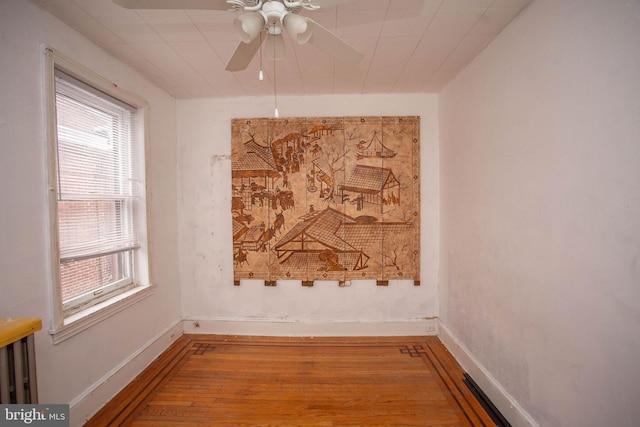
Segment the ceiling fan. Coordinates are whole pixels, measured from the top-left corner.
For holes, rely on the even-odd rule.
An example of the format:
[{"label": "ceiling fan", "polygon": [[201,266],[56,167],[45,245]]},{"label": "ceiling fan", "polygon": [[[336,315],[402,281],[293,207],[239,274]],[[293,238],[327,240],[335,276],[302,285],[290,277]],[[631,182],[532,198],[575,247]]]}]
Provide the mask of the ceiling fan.
[{"label": "ceiling fan", "polygon": [[233,26],[241,41],[225,68],[228,71],[241,71],[247,68],[263,42],[265,42],[265,57],[272,59],[282,59],[285,55],[284,49],[283,28],[297,44],[310,43],[342,62],[353,65],[357,64],[363,59],[363,55],[320,24],[310,18],[297,14],[303,9],[312,11],[350,2],[355,0],[113,0],[114,3],[128,9],[191,9],[233,11],[246,11],[234,19]]}]

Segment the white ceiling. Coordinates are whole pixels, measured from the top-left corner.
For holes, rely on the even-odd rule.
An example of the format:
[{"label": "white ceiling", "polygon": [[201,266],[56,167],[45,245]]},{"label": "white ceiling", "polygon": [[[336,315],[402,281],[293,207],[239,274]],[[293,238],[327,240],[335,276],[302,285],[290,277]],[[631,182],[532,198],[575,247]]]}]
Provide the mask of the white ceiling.
[{"label": "white ceiling", "polygon": [[[355,0],[350,3],[314,11],[300,11],[333,32],[366,56],[357,66],[345,66],[311,45],[297,45],[285,34],[287,59],[275,61],[278,94],[285,95],[438,92],[502,30],[531,0]],[[191,10],[128,10],[113,4],[111,0],[32,0],[49,11],[177,98],[228,97],[273,94],[274,61],[263,59],[265,81],[258,81],[259,59],[257,55],[245,71],[231,73],[223,69],[240,41],[231,27],[235,12]]]}]

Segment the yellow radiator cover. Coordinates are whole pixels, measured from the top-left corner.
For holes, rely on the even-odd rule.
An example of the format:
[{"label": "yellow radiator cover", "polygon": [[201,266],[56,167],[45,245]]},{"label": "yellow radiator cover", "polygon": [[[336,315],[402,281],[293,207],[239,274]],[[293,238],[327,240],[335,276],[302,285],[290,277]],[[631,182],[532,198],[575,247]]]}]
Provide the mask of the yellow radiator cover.
[{"label": "yellow radiator cover", "polygon": [[25,337],[42,329],[42,321],[38,318],[0,318],[0,347],[3,347]]}]

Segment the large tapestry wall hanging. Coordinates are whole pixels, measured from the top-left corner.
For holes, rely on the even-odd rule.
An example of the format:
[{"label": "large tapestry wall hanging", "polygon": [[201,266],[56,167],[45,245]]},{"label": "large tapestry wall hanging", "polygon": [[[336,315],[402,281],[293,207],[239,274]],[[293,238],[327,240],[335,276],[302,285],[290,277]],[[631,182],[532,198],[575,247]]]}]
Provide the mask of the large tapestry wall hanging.
[{"label": "large tapestry wall hanging", "polygon": [[232,119],[232,211],[234,263],[234,282],[237,286],[241,279],[264,279],[266,285],[275,285],[277,279],[296,279],[309,286],[316,280],[338,280],[342,285],[353,279],[375,279],[380,285],[386,285],[390,279],[413,279],[418,286],[420,278],[420,154],[419,116],[404,117],[285,118],[269,119]]}]

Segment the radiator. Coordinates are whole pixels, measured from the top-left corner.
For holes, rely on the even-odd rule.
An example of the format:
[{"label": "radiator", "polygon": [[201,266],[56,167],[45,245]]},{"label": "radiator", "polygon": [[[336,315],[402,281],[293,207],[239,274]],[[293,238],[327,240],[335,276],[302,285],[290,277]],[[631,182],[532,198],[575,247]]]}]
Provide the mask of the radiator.
[{"label": "radiator", "polygon": [[41,320],[36,318],[0,318],[0,404],[38,404],[34,334],[42,328]]}]

